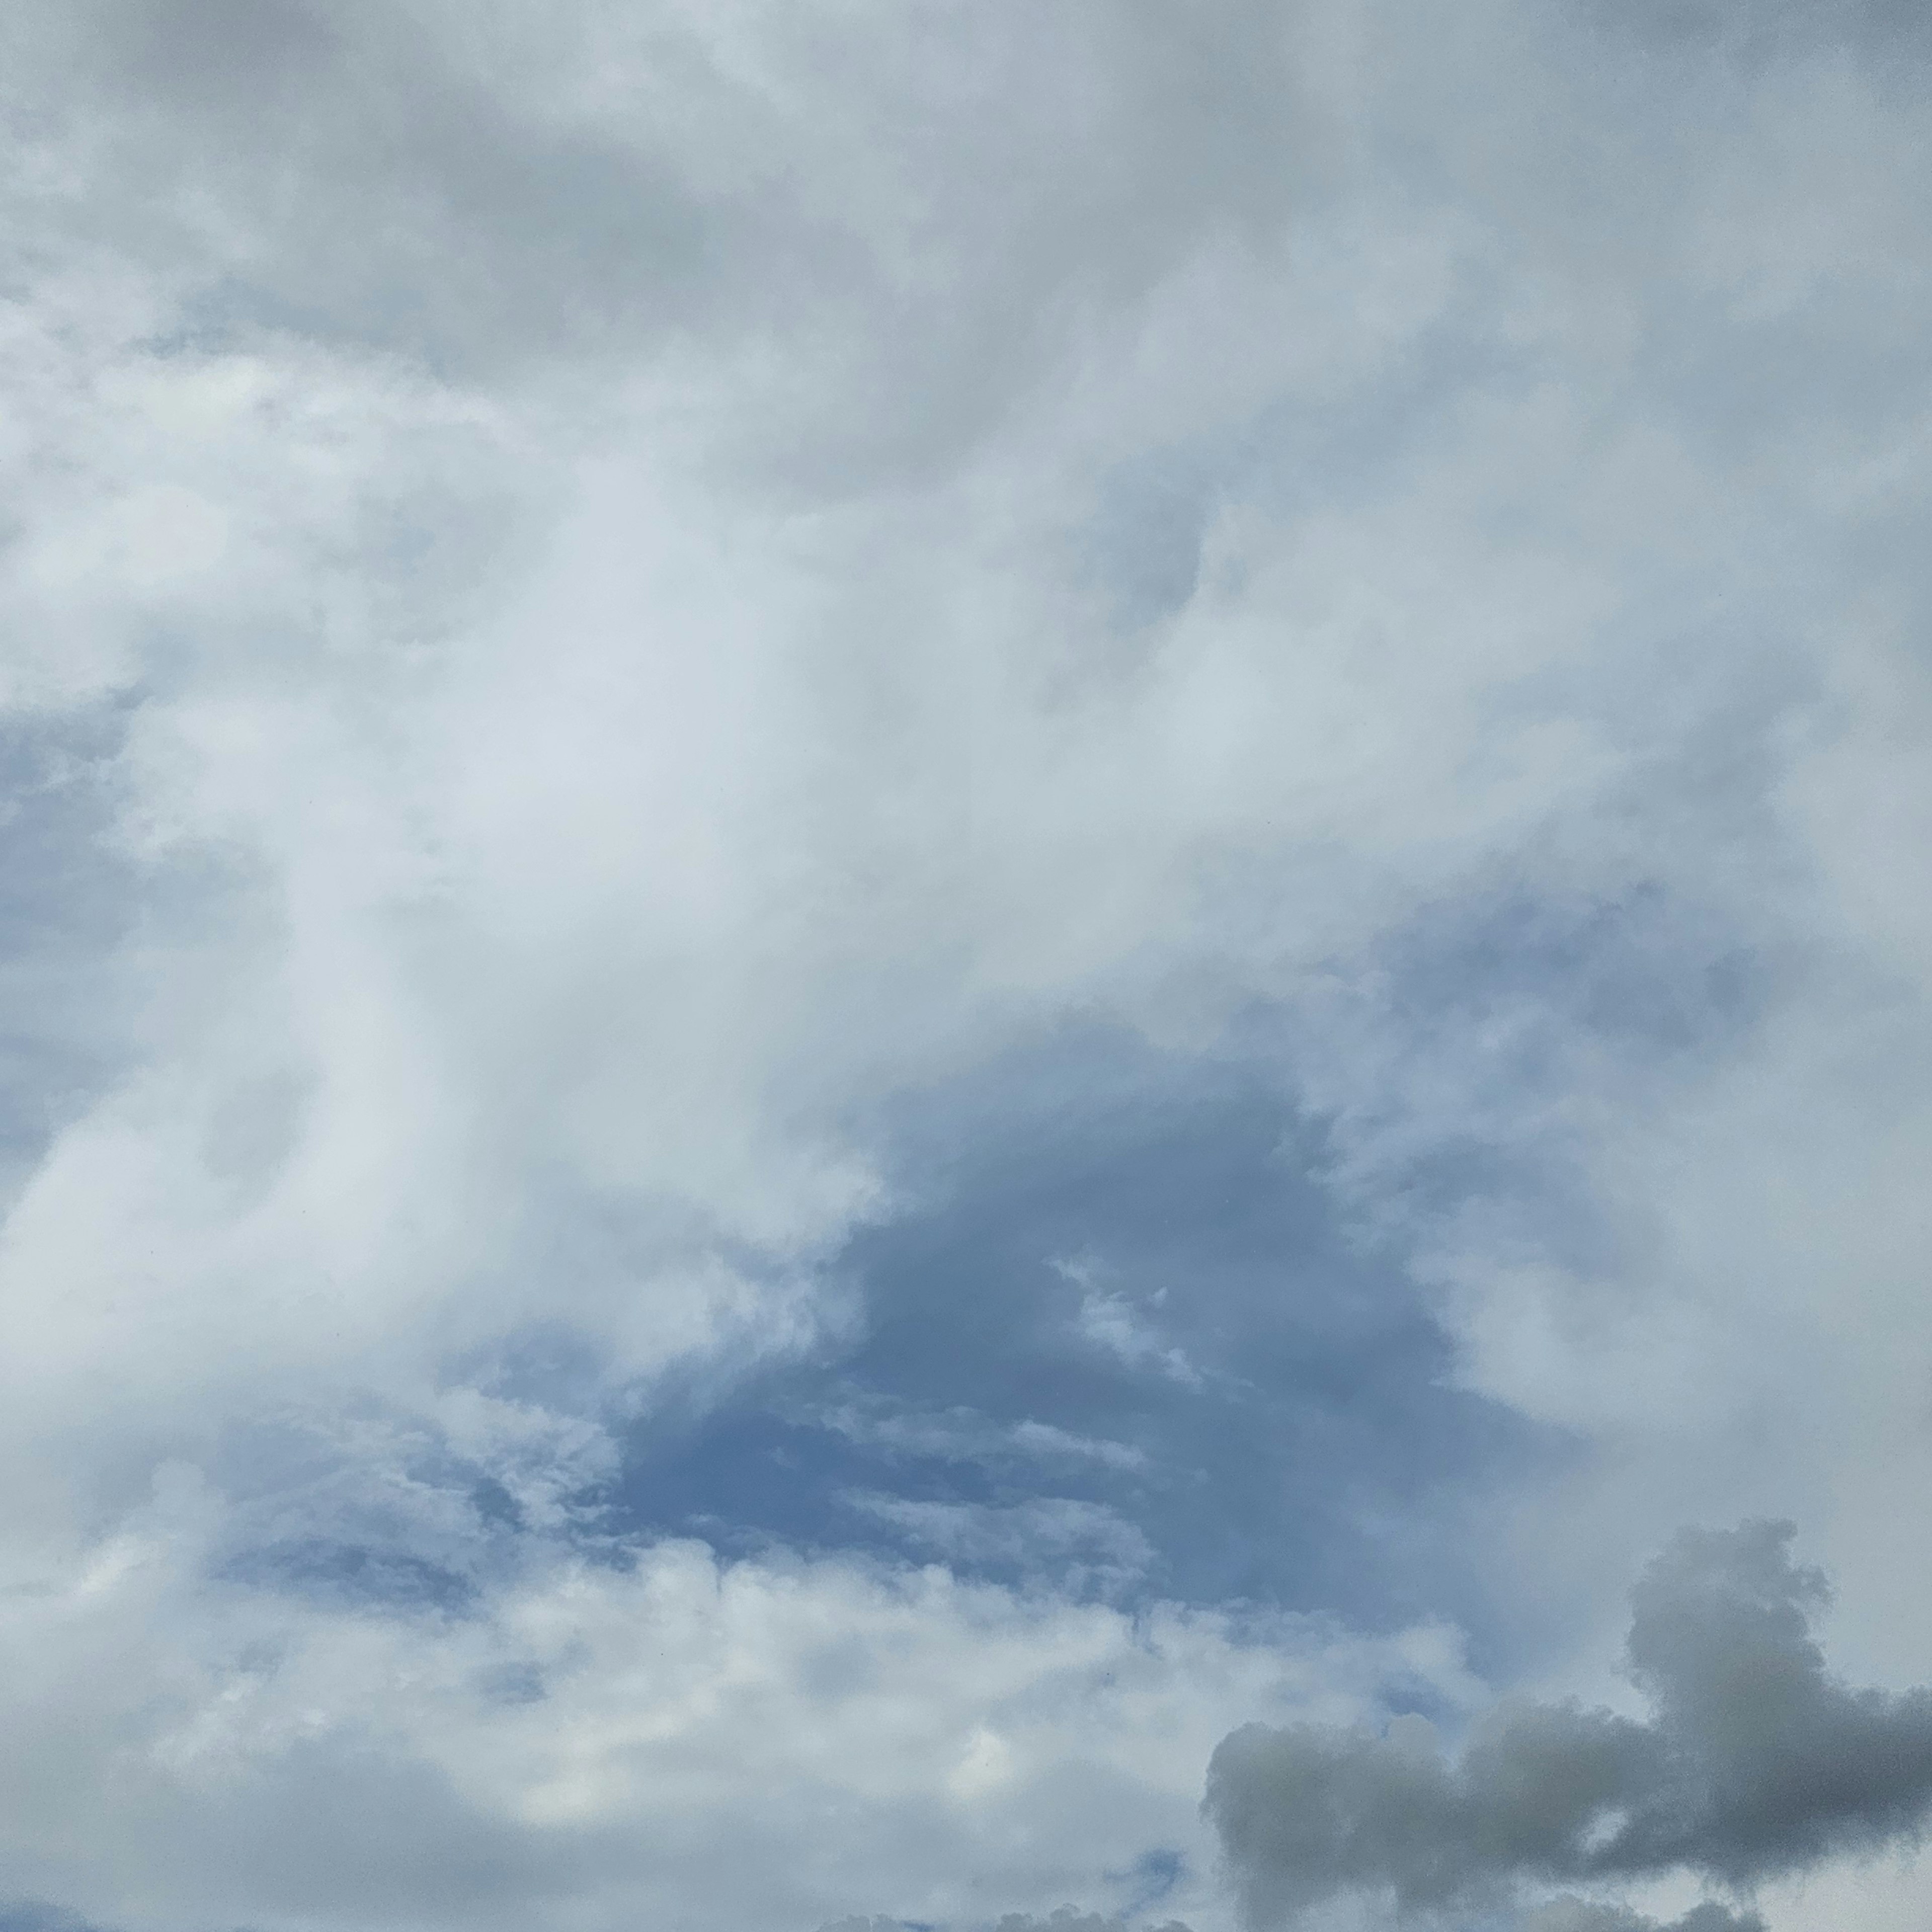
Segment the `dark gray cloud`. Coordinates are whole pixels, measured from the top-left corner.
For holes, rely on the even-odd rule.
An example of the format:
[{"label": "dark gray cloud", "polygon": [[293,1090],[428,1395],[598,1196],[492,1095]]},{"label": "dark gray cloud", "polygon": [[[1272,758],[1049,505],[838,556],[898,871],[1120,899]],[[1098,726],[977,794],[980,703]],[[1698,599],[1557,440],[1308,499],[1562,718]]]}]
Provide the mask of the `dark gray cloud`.
[{"label": "dark gray cloud", "polygon": [[1593,10],[1605,28],[1671,50],[1713,46],[1742,61],[1759,65],[1778,58],[1846,48],[1881,61],[1923,53],[1928,42],[1928,21],[1924,10],[1895,0],[1827,0],[1827,4],[1798,4],[1793,0],[1748,0],[1748,4],[1720,5],[1713,0],[1636,0],[1618,7],[1600,4]]},{"label": "dark gray cloud", "polygon": [[[1060,1908],[1046,1917],[1010,1913],[999,1919],[996,1932],[1128,1932],[1128,1921],[1120,1918],[1080,1913],[1071,1906]],[[931,1929],[887,1917],[850,1917],[820,1928],[822,1932],[929,1932]],[[1172,1921],[1162,1926],[1140,1928],[1138,1932],[1190,1932],[1190,1929],[1180,1921]],[[1702,1927],[1694,1927],[1688,1932],[1706,1932]]]},{"label": "dark gray cloud", "polygon": [[70,1912],[29,1900],[0,1906],[0,1932],[93,1932],[85,1921]]},{"label": "dark gray cloud", "polygon": [[[996,1932],[1128,1932],[1128,1922],[1124,1918],[1080,1913],[1071,1907],[1063,1907],[1046,1917],[1010,1913],[999,1919]],[[821,1928],[821,1932],[931,1932],[929,1928],[914,1925],[908,1922],[884,1917],[851,1917]],[[1190,1928],[1178,1920],[1160,1927],[1145,1926],[1139,1932],[1190,1932]],[[1690,1932],[1704,1932],[1703,1928],[1692,1928]]]},{"label": "dark gray cloud", "polygon": [[1765,1921],[1754,1911],[1737,1912],[1714,1901],[1705,1901],[1668,1924],[1626,1907],[1564,1897],[1527,1916],[1522,1922],[1522,1932],[1765,1932]]},{"label": "dark gray cloud", "polygon": [[[999,1922],[997,1932],[1126,1932],[1127,1921],[1117,1918],[1104,1918],[1096,1914],[1079,1914],[1070,1908],[1061,1908],[1046,1918],[1022,1915],[1007,1915]],[[1160,1927],[1147,1926],[1144,1932],[1189,1932],[1189,1928],[1177,1920]]]},{"label": "dark gray cloud", "polygon": [[1506,1703],[1480,1725],[1459,1760],[1446,1760],[1424,1720],[1397,1719],[1384,1734],[1310,1726],[1244,1728],[1223,1741],[1211,1761],[1206,1804],[1253,1922],[1280,1924],[1318,1901],[1346,1892],[1390,1894],[1402,1910],[1425,1910],[1505,1896],[1516,1881],[1626,1880],[1685,1869],[1735,1887],[1806,1868],[1833,1854],[1916,1838],[1932,1807],[1932,1689],[1898,1694],[1850,1688],[1828,1672],[1809,1621],[1828,1593],[1822,1576],[1791,1561],[1791,1525],[1754,1521],[1731,1532],[1683,1531],[1646,1573],[1634,1593],[1628,1668],[1654,1708],[1648,1723],[1572,1703]]}]

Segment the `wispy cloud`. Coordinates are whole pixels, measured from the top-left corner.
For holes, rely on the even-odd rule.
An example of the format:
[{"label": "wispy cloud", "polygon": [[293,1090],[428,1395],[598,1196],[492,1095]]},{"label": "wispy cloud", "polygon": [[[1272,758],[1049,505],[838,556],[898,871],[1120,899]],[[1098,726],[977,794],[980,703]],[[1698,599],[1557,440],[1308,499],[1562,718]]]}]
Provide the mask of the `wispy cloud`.
[{"label": "wispy cloud", "polygon": [[[1097,1286],[1098,1264],[1088,1259],[1055,1260],[1054,1271],[1084,1289],[1076,1318],[1077,1330],[1085,1341],[1132,1368],[1151,1370],[1190,1388],[1199,1387],[1203,1378],[1181,1348],[1165,1342],[1153,1321],[1122,1292]],[[1151,1298],[1156,1309],[1165,1299],[1166,1290],[1160,1290]]]},{"label": "wispy cloud", "polygon": [[1073,1498],[1044,1496],[1015,1504],[968,1504],[921,1501],[860,1492],[848,1498],[851,1506],[898,1528],[916,1546],[949,1561],[1014,1568],[1034,1576],[1049,1574],[1065,1581],[1071,1571],[1116,1585],[1131,1580],[1150,1568],[1154,1554],[1147,1538],[1132,1522],[1105,1505]]},{"label": "wispy cloud", "polygon": [[816,1412],[813,1419],[843,1437],[894,1454],[998,1465],[1021,1461],[1046,1466],[1091,1464],[1122,1473],[1146,1468],[1146,1453],[1131,1444],[1082,1435],[1034,1419],[1004,1424],[963,1405],[940,1412],[896,1411],[875,1403],[846,1402]]}]

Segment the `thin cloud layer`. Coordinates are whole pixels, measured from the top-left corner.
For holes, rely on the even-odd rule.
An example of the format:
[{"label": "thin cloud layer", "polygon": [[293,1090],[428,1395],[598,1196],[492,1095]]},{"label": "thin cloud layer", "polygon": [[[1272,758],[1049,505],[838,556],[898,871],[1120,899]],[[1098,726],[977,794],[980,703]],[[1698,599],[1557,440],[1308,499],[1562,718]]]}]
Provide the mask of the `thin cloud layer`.
[{"label": "thin cloud layer", "polygon": [[1506,1898],[1519,1882],[1638,1879],[1684,1870],[1739,1887],[1780,1876],[1839,1853],[1917,1840],[1932,1810],[1932,1689],[1896,1694],[1851,1689],[1828,1672],[1808,1621],[1826,1595],[1821,1576],[1790,1561],[1792,1526],[1759,1522],[1728,1532],[1683,1532],[1635,1588],[1627,1664],[1654,1712],[1646,1723],[1574,1704],[1504,1704],[1479,1726],[1458,1759],[1444,1759],[1426,1720],[1398,1718],[1384,1734],[1249,1726],[1222,1742],[1210,1767],[1207,1804],[1255,1924],[1282,1924],[1337,1893],[1387,1894],[1410,1912]]}]

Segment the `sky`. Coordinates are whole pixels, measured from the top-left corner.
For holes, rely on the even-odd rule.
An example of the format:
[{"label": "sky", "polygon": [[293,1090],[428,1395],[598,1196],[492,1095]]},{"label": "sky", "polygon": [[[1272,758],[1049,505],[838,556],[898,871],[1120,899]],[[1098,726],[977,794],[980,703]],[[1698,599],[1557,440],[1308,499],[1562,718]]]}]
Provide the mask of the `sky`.
[{"label": "sky", "polygon": [[1932,27],[1900,0],[14,0],[0,27],[0,1932],[1914,1932],[1932,1919],[1931,1817],[1932,652]]}]

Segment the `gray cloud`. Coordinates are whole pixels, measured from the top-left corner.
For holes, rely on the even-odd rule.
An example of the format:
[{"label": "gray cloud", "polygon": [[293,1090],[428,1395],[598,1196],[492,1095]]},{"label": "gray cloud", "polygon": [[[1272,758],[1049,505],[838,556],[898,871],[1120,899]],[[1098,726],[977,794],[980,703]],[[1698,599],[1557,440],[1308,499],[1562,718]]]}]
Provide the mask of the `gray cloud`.
[{"label": "gray cloud", "polygon": [[[1128,1922],[1124,1918],[1080,1913],[1073,1907],[1062,1907],[1046,1917],[1018,1914],[1005,1915],[999,1920],[995,1932],[1128,1932]],[[921,1932],[904,1921],[884,1917],[868,1918],[854,1916],[820,1928],[821,1932]],[[1142,1928],[1142,1932],[1190,1932],[1190,1929],[1180,1921],[1171,1921],[1163,1926]],[[1686,1932],[1707,1932],[1703,1926],[1690,1926]],[[1722,1932],[1722,1928],[1713,1926],[1708,1932]]]},{"label": "gray cloud", "polygon": [[1756,1912],[1736,1912],[1714,1901],[1705,1901],[1668,1924],[1625,1907],[1567,1897],[1554,1900],[1526,1916],[1522,1922],[1522,1932],[1765,1932],[1764,1920]]},{"label": "gray cloud", "polygon": [[668,354],[701,387],[734,352],[728,392],[758,391],[754,416],[783,416],[821,486],[833,444],[838,476],[932,469],[970,442],[1070,352],[1090,310],[1144,294],[1207,237],[1276,228],[1304,173],[1293,32],[1298,12],[1227,0],[1176,22],[1157,9],[1079,5],[1046,20],[1024,10],[938,9],[916,30],[889,16],[773,16],[758,23],[755,58],[679,7],[500,10],[488,25],[438,0],[405,8],[226,0],[88,0],[80,6],[24,8],[5,29],[5,98],[42,140],[75,146],[76,128],[99,130],[51,195],[52,224],[190,286],[203,333],[224,342],[267,324],[342,348],[378,347],[484,383],[574,370],[601,390],[611,369]]},{"label": "gray cloud", "polygon": [[[1062,1907],[1046,1917],[1010,1913],[1000,1918],[995,1932],[1128,1932],[1128,1922],[1124,1918],[1079,1913],[1072,1907]],[[820,1928],[820,1932],[920,1932],[904,1921],[884,1917],[850,1917]],[[1145,1926],[1141,1932],[1191,1932],[1182,1922],[1172,1921],[1161,1927]],[[1686,1932],[1707,1932],[1703,1926],[1689,1926]],[[1713,1926],[1708,1932],[1722,1932],[1722,1928]],[[10,1928],[0,1928],[0,1932],[10,1932]]]},{"label": "gray cloud", "polygon": [[1917,1837],[1932,1806],[1932,1689],[1897,1694],[1850,1688],[1828,1673],[1808,1618],[1828,1594],[1820,1574],[1791,1562],[1790,1524],[1754,1521],[1732,1532],[1682,1532],[1636,1586],[1628,1651],[1630,1674],[1654,1708],[1648,1724],[1571,1702],[1505,1704],[1480,1726],[1458,1762],[1445,1760],[1426,1720],[1399,1718],[1384,1734],[1310,1726],[1244,1728],[1223,1741],[1210,1762],[1207,1804],[1252,1921],[1276,1924],[1338,1893],[1391,1893],[1400,1908],[1423,1910],[1498,1897],[1518,1880],[1629,1880],[1684,1869],[1737,1886],[1806,1868],[1833,1854]]},{"label": "gray cloud", "polygon": [[[1021,1915],[1007,1915],[999,1922],[997,1932],[1126,1932],[1127,1921],[1117,1918],[1104,1918],[1096,1914],[1080,1915],[1070,1908],[1062,1908],[1045,1918]],[[1189,1928],[1177,1920],[1160,1928],[1145,1928],[1145,1932],[1189,1932]]]},{"label": "gray cloud", "polygon": [[76,1916],[62,1910],[33,1902],[23,1902],[0,1906],[0,1932],[92,1932],[85,1922]]}]

